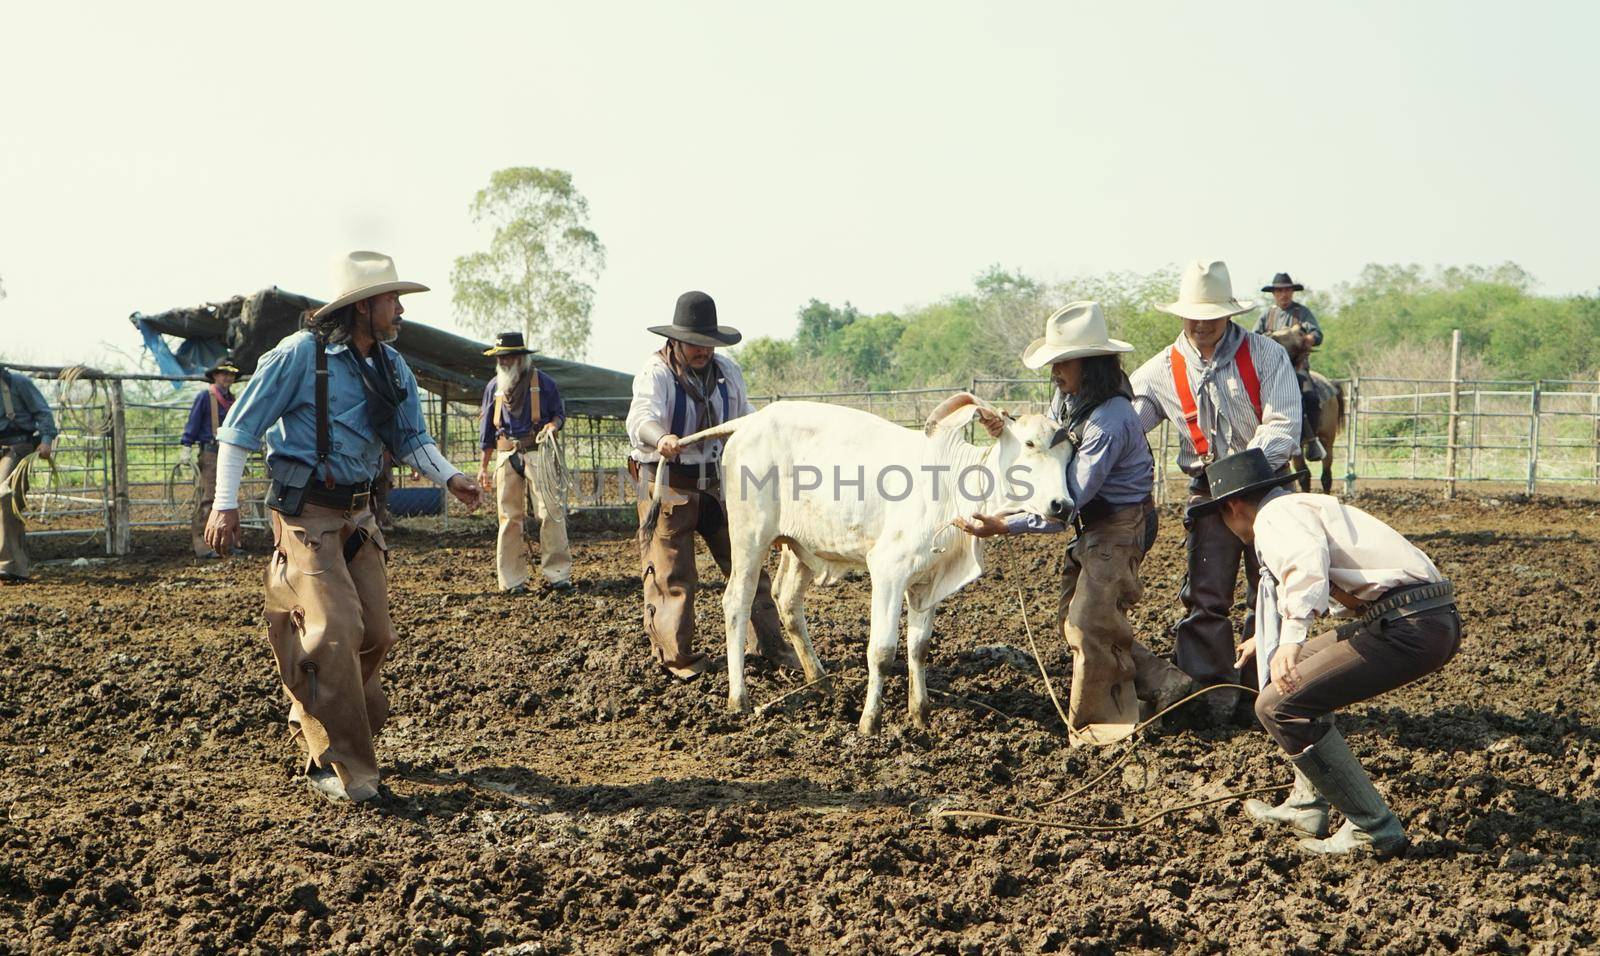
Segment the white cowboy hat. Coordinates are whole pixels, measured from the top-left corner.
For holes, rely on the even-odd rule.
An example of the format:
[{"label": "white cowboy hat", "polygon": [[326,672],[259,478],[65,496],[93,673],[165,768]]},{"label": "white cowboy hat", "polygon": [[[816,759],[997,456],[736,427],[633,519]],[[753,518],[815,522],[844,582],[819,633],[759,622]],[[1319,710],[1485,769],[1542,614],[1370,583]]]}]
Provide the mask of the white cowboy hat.
[{"label": "white cowboy hat", "polygon": [[1022,361],[1029,369],[1039,369],[1057,362],[1080,357],[1126,353],[1134,350],[1133,344],[1109,338],[1102,308],[1098,302],[1081,301],[1068,304],[1055,312],[1045,321],[1045,336],[1034,340],[1023,352]]},{"label": "white cowboy hat", "polygon": [[1185,266],[1180,282],[1179,299],[1174,303],[1155,306],[1158,310],[1191,320],[1209,320],[1224,319],[1249,311],[1255,304],[1250,300],[1239,300],[1234,297],[1226,264],[1219,260],[1208,261],[1194,260]]},{"label": "white cowboy hat", "polygon": [[387,292],[407,293],[429,291],[429,287],[418,283],[399,280],[393,260],[388,256],[374,251],[354,251],[335,259],[333,284],[340,290],[334,299],[316,310],[313,316],[317,318],[345,306]]}]

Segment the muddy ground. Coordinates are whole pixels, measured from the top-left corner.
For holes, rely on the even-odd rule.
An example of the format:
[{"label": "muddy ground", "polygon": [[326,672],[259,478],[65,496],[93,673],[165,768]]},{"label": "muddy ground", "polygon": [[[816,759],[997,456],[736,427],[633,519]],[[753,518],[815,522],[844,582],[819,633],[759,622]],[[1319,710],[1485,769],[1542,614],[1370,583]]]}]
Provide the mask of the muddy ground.
[{"label": "muddy ground", "polygon": [[[937,707],[929,734],[906,726],[904,677],[891,680],[884,735],[858,738],[867,605],[864,580],[815,594],[811,617],[820,654],[849,680],[793,696],[759,718],[724,714],[725,675],[679,686],[650,665],[639,629],[634,544],[616,531],[579,538],[577,591],[515,599],[493,593],[491,540],[482,529],[393,534],[392,590],[401,639],[386,675],[396,714],[378,747],[392,796],[380,805],[345,808],[322,802],[299,784],[259,613],[261,552],[230,563],[193,563],[179,534],[142,540],[135,559],[83,567],[49,564],[35,585],[0,588],[0,946],[13,951],[211,950],[848,952],[1375,951],[1584,951],[1600,947],[1600,721],[1594,697],[1600,684],[1600,504],[1439,498],[1403,492],[1360,499],[1426,548],[1463,590],[1464,650],[1444,672],[1349,713],[1342,726],[1415,840],[1408,858],[1379,864],[1304,858],[1285,836],[1250,825],[1233,803],[1177,814],[1134,834],[1091,834],[930,819],[932,809],[963,806],[1103,824],[1288,777],[1260,729],[1169,726],[1145,739],[1129,769],[1061,808],[1035,806],[1083,781],[1111,758],[1068,749],[1039,677],[989,646],[1027,647],[1014,594],[1022,586],[1057,675],[1069,659],[1048,628],[1063,540],[1038,537],[994,546],[990,574],[941,611],[931,659]],[[1168,510],[1135,620],[1141,636],[1167,651],[1181,569],[1179,528]],[[719,587],[708,587],[698,607],[703,639],[721,642]],[[758,705],[797,685],[757,670],[751,688]]]}]

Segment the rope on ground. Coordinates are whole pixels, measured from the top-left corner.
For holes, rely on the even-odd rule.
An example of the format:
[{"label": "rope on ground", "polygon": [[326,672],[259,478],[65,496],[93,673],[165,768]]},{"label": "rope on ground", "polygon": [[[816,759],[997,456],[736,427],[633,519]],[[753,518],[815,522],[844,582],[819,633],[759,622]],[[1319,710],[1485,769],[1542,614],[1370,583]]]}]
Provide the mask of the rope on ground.
[{"label": "rope on ground", "polygon": [[1095,832],[1138,832],[1155,821],[1172,814],[1271,792],[1277,792],[1291,789],[1291,785],[1285,784],[1250,789],[1210,799],[1164,808],[1130,823],[1117,825],[1095,824],[1014,816],[981,811],[949,810],[937,810],[931,815],[936,819],[947,817],[956,817],[992,820],[1004,823],[1036,826],[1045,828]]},{"label": "rope on ground", "polygon": [[1138,750],[1140,742],[1139,733],[1159,719],[1194,699],[1212,691],[1227,688],[1235,688],[1255,694],[1257,690],[1238,684],[1221,683],[1204,687],[1169,705],[1136,726],[1125,739],[1130,742],[1129,747],[1099,774],[1083,785],[1064,796],[1051,800],[1039,805],[1043,807],[1052,806],[1067,802],[1090,789],[1123,763],[1126,759]]},{"label": "rope on ground", "polygon": [[996,708],[981,701],[934,688],[928,688],[930,693],[976,706],[992,713],[1009,722],[1014,718]]},{"label": "rope on ground", "polygon": [[[760,715],[775,707],[784,700],[809,689],[840,676],[839,674],[829,673],[780,695],[755,709],[756,715]],[[845,686],[852,686],[865,680],[865,677],[858,677]]]},{"label": "rope on ground", "polygon": [[1030,648],[1046,687],[1047,691],[1065,730],[1070,736],[1071,726],[1067,716],[1056,694],[1034,639],[1028,618],[1023,591],[1019,585],[1017,589],[1019,609],[1024,625]]}]

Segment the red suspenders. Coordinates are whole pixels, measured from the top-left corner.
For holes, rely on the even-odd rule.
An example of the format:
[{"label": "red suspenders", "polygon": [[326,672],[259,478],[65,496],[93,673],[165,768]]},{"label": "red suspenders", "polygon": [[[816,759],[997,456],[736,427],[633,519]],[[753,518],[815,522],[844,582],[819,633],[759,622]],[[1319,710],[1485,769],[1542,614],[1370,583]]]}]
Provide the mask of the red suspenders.
[{"label": "red suspenders", "polygon": [[[1198,424],[1197,406],[1188,381],[1186,360],[1175,346],[1168,349],[1175,390],[1192,445],[1197,455],[1204,457],[1209,453],[1209,444]],[[1262,420],[1262,409],[1259,380],[1252,360],[1248,338],[1239,347],[1234,357],[1239,374],[1258,420]]]}]

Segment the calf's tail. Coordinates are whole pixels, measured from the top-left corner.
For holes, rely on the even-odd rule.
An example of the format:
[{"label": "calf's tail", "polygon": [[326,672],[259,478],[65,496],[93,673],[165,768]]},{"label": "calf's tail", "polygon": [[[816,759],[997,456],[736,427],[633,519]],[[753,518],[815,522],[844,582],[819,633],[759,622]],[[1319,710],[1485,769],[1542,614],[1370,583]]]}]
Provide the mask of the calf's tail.
[{"label": "calf's tail", "polygon": [[[653,536],[659,520],[668,480],[669,468],[666,461],[657,463],[655,476],[651,490],[651,502],[641,526],[641,535],[647,540]],[[684,437],[679,442],[680,447],[689,447],[707,440],[723,438],[733,434],[739,426],[740,420],[734,419]]]}]

